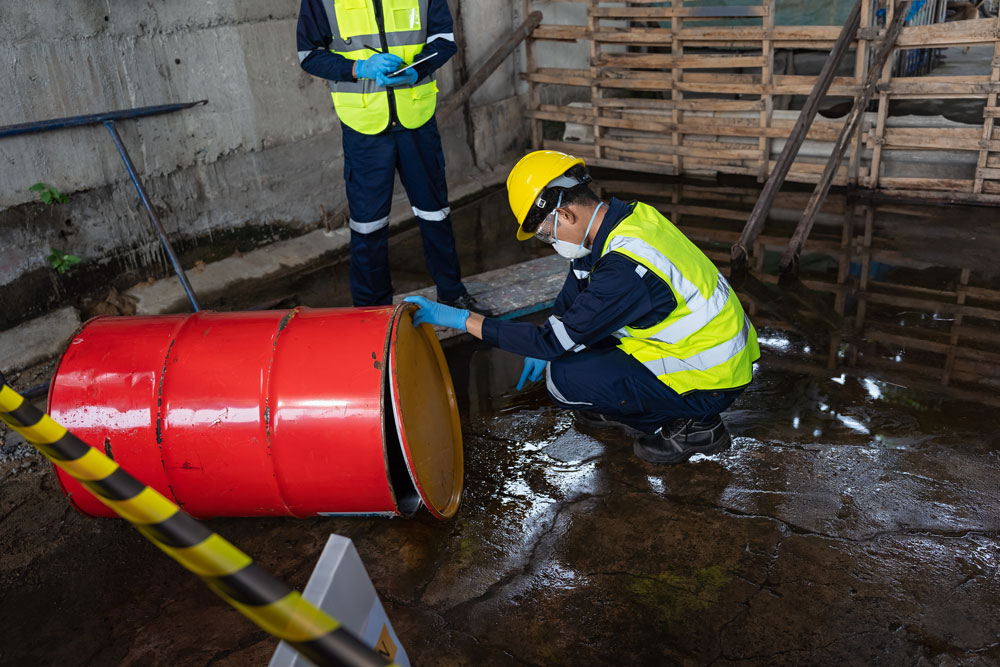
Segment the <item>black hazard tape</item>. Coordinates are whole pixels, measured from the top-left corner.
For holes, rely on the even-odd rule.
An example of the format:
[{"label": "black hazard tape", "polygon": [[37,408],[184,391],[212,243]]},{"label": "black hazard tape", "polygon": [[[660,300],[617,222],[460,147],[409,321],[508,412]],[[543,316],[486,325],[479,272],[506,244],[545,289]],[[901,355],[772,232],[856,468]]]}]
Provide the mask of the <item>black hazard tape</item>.
[{"label": "black hazard tape", "polygon": [[290,644],[316,665],[380,667],[389,663],[344,628],[334,619],[304,599],[295,591],[253,562],[250,557],[185,513],[175,504],[154,489],[141,483],[98,449],[89,446],[43,412],[34,407],[5,382],[0,373],[0,419],[19,433],[62,470],[79,481],[102,502],[131,523],[148,539],[188,570],[201,578],[220,596],[261,628]]}]

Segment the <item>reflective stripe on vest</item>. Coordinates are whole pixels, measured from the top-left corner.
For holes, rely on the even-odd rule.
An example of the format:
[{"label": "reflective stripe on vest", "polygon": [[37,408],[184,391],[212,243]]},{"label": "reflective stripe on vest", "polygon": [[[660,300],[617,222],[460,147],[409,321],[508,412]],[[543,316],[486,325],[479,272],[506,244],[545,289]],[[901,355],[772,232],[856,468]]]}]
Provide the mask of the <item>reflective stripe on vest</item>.
[{"label": "reflective stripe on vest", "polygon": [[641,363],[667,385],[679,393],[695,390],[727,389],[748,384],[752,377],[752,364],[760,356],[755,331],[728,283],[711,261],[668,220],[651,207],[641,203],[635,205],[633,212],[611,230],[601,255],[617,251],[655,274],[667,284],[678,305],[663,321],[644,329],[626,327],[616,333],[620,348]]},{"label": "reflective stripe on vest", "polygon": [[[331,51],[351,60],[363,60],[377,53],[364,46],[381,46],[381,39],[373,2],[382,2],[383,24],[388,52],[398,56],[406,63],[412,63],[425,45],[428,0],[322,0],[332,32]],[[335,109],[342,122],[357,131],[366,134],[377,134],[386,129],[390,120],[389,94],[393,95],[399,121],[405,127],[412,129],[420,127],[431,119],[436,108],[437,86],[432,76],[427,76],[412,85],[393,86],[392,92],[370,79],[342,82],[330,82]]]},{"label": "reflective stripe on vest", "polygon": [[[618,236],[608,247],[608,251],[625,249],[642,258],[647,265],[651,265],[667,276],[675,291],[679,292],[691,312],[672,324],[652,334],[648,338],[668,343],[675,343],[700,330],[720,314],[727,303],[731,292],[730,286],[722,274],[718,273],[716,285],[708,298],[704,297],[696,285],[685,278],[679,269],[667,258],[647,243],[639,239]],[[624,329],[617,333],[623,336],[630,335]]]},{"label": "reflective stripe on vest", "polygon": [[749,339],[751,324],[745,316],[743,329],[733,338],[701,352],[683,359],[668,357],[643,362],[644,366],[659,376],[667,375],[690,370],[707,371],[733,358],[746,348]]}]

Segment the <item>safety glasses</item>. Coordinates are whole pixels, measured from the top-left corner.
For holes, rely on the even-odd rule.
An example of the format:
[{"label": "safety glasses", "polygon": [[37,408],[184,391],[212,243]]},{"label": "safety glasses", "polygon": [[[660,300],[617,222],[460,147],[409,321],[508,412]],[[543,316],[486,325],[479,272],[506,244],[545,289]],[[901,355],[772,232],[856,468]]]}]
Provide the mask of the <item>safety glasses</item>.
[{"label": "safety glasses", "polygon": [[557,214],[555,209],[542,221],[535,233],[534,237],[546,244],[552,244],[556,241],[555,230],[555,226]]},{"label": "safety glasses", "polygon": [[560,192],[556,206],[540,224],[534,236],[544,243],[550,244],[554,244],[557,239],[556,227],[558,220],[558,210],[561,205],[564,193]]}]

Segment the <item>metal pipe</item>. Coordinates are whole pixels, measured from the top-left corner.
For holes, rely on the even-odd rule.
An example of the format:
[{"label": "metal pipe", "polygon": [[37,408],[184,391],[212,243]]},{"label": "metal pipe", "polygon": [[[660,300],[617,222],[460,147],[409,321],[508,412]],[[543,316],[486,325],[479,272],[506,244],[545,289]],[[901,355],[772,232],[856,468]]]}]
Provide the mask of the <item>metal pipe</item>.
[{"label": "metal pipe", "polygon": [[193,102],[159,105],[70,117],[66,117],[4,126],[0,126],[0,138],[35,133],[81,126],[101,124],[110,121],[137,118],[174,112],[200,105],[207,104],[208,100],[204,99]]},{"label": "metal pipe", "polygon": [[104,124],[108,130],[145,207],[152,224],[180,282],[190,301],[195,313],[200,310],[196,297],[178,258],[171,245],[164,230],[153,209],[128,153],[124,146],[113,120],[105,120]]}]

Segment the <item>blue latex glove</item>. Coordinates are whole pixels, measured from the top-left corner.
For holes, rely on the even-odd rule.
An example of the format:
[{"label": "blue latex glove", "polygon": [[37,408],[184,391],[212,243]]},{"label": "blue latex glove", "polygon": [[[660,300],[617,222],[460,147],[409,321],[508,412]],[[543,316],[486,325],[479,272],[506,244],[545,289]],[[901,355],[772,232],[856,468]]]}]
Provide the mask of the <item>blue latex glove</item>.
[{"label": "blue latex glove", "polygon": [[418,305],[419,309],[413,317],[414,324],[418,326],[423,323],[452,328],[466,331],[466,321],[470,314],[468,310],[459,309],[434,302],[422,296],[405,297],[404,301]]},{"label": "blue latex glove", "polygon": [[367,60],[358,60],[356,70],[358,79],[377,79],[377,77],[398,69],[403,62],[401,58],[393,54],[387,53],[378,53]]},{"label": "blue latex glove", "polygon": [[524,368],[519,381],[516,387],[517,392],[521,390],[525,384],[526,380],[530,382],[535,382],[541,379],[546,367],[546,362],[535,358],[525,357],[524,364]]},{"label": "blue latex glove", "polygon": [[411,68],[394,77],[389,77],[384,74],[380,74],[376,77],[376,81],[379,86],[388,87],[403,85],[412,85],[417,82],[418,77],[415,68]]}]

